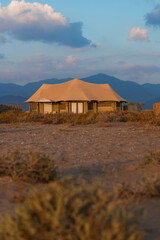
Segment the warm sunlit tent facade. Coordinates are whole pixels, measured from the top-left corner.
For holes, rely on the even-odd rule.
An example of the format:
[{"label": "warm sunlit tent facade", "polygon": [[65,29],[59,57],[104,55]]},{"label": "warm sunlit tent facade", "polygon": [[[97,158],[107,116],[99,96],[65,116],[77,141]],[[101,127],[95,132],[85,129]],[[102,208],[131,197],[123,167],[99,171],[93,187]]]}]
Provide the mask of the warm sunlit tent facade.
[{"label": "warm sunlit tent facade", "polygon": [[89,111],[97,112],[112,111],[123,111],[123,102],[126,102],[126,100],[122,98],[107,84],[94,84],[85,82],[77,79],[72,80],[64,83],[58,84],[44,84],[25,102],[29,102],[30,106],[30,112],[49,113],[66,112],[81,113],[85,113]]}]

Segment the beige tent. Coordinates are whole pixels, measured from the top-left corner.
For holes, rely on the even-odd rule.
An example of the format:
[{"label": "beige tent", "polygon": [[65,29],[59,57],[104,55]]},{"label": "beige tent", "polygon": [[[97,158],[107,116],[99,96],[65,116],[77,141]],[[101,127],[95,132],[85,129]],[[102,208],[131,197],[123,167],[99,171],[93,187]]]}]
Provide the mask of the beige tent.
[{"label": "beige tent", "polygon": [[26,102],[30,102],[30,111],[37,111],[41,113],[52,112],[68,112],[81,113],[91,111],[97,112],[98,111],[110,111],[123,110],[123,102],[126,102],[126,100],[122,98],[107,84],[94,84],[85,82],[77,79],[72,80],[64,83],[58,84],[44,84],[38,89],[36,93],[31,96]]}]

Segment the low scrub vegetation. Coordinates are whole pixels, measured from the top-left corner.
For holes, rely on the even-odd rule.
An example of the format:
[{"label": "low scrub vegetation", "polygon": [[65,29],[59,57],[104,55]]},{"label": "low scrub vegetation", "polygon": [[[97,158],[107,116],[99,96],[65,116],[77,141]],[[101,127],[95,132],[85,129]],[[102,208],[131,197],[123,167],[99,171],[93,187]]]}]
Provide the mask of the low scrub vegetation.
[{"label": "low scrub vegetation", "polygon": [[133,186],[131,185],[121,184],[116,187],[115,188],[113,194],[114,192],[114,197],[118,198],[119,199],[128,199],[126,200],[132,199],[144,197],[151,198],[156,197],[160,197],[160,177],[158,176],[157,176],[153,178],[144,177],[144,178],[139,185]]},{"label": "low scrub vegetation", "polygon": [[0,113],[1,113],[13,110],[16,111],[22,111],[22,107],[20,106],[15,105],[17,106],[13,105],[12,105],[0,104]]},{"label": "low scrub vegetation", "polygon": [[141,165],[144,166],[149,164],[153,164],[157,165],[158,164],[159,166],[160,162],[160,151],[156,150],[152,150],[154,151],[150,151],[146,154],[144,156],[142,160]]},{"label": "low scrub vegetation", "polygon": [[121,113],[119,112],[108,112],[94,113],[90,112],[85,114],[61,113],[53,114],[47,114],[43,115],[43,114],[24,112],[11,110],[11,111],[4,112],[0,114],[0,123],[13,123],[17,122],[20,123],[35,122],[39,122],[45,124],[71,124],[75,125],[86,124],[103,123],[114,122],[140,122],[153,124],[158,125],[160,125],[160,116],[156,116],[152,111],[134,112],[127,112],[125,111]]},{"label": "low scrub vegetation", "polygon": [[128,185],[124,183],[122,184],[118,184],[115,188],[113,192],[114,196],[114,197],[122,199],[126,199],[135,198],[137,194],[137,191],[134,189],[128,184]]},{"label": "low scrub vegetation", "polygon": [[57,176],[57,169],[52,158],[47,155],[34,151],[22,152],[22,153],[17,150],[16,150],[9,153],[3,154],[0,158],[0,176],[8,176],[12,177],[13,180],[17,180],[29,182],[33,183],[42,182],[48,182],[54,180]]},{"label": "low scrub vegetation", "polygon": [[147,197],[160,197],[160,177],[156,177],[158,176],[154,177],[153,179],[148,179],[147,177],[144,181],[143,187],[142,189],[143,195],[145,195]]},{"label": "low scrub vegetation", "polygon": [[137,228],[137,220],[139,217],[138,211],[137,213],[134,208],[130,206],[123,206],[111,198],[108,193],[103,190],[101,190],[95,185],[88,185],[86,184],[82,186],[76,182],[66,181],[62,182],[54,182],[50,184],[43,190],[41,192],[37,190],[30,196],[22,206],[18,207],[14,215],[7,216],[0,226],[0,239],[7,240],[55,240],[107,240],[139,240],[143,239],[143,233]]}]

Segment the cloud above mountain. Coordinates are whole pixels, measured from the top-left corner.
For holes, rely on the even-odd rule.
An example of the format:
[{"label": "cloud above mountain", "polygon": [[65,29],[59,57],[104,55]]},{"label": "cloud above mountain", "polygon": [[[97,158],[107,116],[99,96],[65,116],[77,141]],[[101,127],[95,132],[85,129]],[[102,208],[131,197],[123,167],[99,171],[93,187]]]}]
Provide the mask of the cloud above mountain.
[{"label": "cloud above mountain", "polygon": [[91,41],[84,37],[82,31],[83,22],[76,22],[70,23],[68,19],[64,17],[61,13],[56,12],[52,7],[47,4],[41,4],[37,2],[31,3],[25,2],[24,0],[20,1],[13,0],[7,7],[0,7],[0,43],[2,38],[3,41],[5,35],[9,35],[13,39],[24,41],[39,41],[47,43],[56,43],[59,45],[63,45],[68,46],[74,48],[79,48],[87,46],[92,45]]}]

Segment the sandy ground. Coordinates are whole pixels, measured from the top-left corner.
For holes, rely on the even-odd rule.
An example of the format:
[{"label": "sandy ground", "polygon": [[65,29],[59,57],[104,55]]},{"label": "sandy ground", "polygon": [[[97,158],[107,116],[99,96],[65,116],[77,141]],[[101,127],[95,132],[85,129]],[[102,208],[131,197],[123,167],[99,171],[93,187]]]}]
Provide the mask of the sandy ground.
[{"label": "sandy ground", "polygon": [[[60,125],[25,124],[15,124],[11,125],[3,124],[0,125],[0,154],[6,151],[10,151],[14,149],[18,149],[22,151],[38,149],[52,156],[55,161],[61,175],[64,176],[69,174],[77,177],[80,175],[84,177],[87,181],[91,181],[96,177],[101,184],[106,187],[111,188],[120,183],[137,184],[143,180],[144,176],[151,177],[160,174],[160,167],[156,167],[134,168],[139,165],[143,157],[149,150],[160,149],[160,127],[152,126],[136,123],[110,123],[108,124],[82,126]],[[160,240],[160,199],[146,199],[140,204],[146,208],[148,214],[146,219],[142,223],[142,228],[146,230],[147,233],[145,237],[146,240]],[[10,200],[17,191],[17,185],[8,178],[1,178],[0,183],[0,212],[2,214],[11,209],[16,205]]]}]

